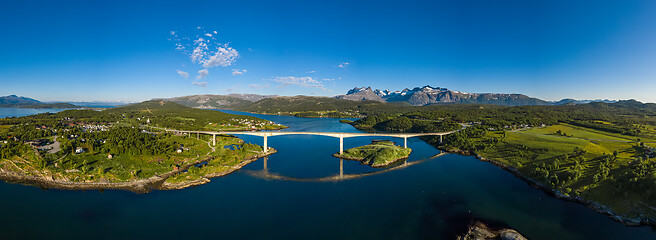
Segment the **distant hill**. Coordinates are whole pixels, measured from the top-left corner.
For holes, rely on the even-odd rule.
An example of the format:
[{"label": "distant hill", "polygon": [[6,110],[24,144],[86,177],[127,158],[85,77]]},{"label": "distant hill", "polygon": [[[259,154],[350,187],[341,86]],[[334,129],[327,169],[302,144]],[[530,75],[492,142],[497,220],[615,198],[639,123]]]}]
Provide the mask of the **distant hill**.
[{"label": "distant hill", "polygon": [[69,103],[43,103],[37,100],[30,98],[24,97],[20,97],[15,95],[6,96],[0,97],[0,107],[26,108],[54,109],[78,108],[80,107]]},{"label": "distant hill", "polygon": [[[162,119],[166,119],[164,124],[168,125],[169,127],[174,126],[184,127],[188,129],[194,126],[188,126],[196,124],[196,127],[203,126],[210,122],[215,122],[228,121],[231,119],[259,119],[254,117],[224,113],[219,111],[200,109],[190,107],[170,101],[164,100],[150,100],[144,102],[118,107],[107,109],[101,112],[109,114],[117,114],[148,117],[152,120],[159,119],[161,123]],[[185,123],[185,119],[195,119],[190,122]]]},{"label": "distant hill", "polygon": [[178,97],[173,98],[165,99],[164,100],[175,102],[187,106],[197,108],[215,109],[222,108],[227,108],[231,109],[245,106],[257,101],[277,96],[273,95],[268,95],[246,94],[232,94],[228,95],[197,95]]},{"label": "distant hill", "polygon": [[559,101],[551,101],[550,103],[554,104],[555,105],[568,105],[585,104],[593,102],[613,103],[614,103],[618,102],[614,100],[606,100],[608,99],[603,100],[597,99],[599,100],[578,100],[567,98],[568,99],[563,99]]},{"label": "distant hill", "polygon": [[386,104],[375,101],[354,101],[342,99],[337,99],[329,97],[296,96],[295,96],[291,97],[276,97],[264,99],[243,107],[237,108],[237,110],[260,113],[273,114],[277,114],[281,112],[287,113],[285,115],[301,112],[314,111],[314,112],[321,111],[351,112],[355,109],[359,109],[382,106]]},{"label": "distant hill", "polygon": [[522,94],[507,94],[485,93],[468,93],[450,90],[445,88],[427,86],[422,87],[418,87],[411,89],[407,89],[396,91],[373,89],[369,87],[354,88],[345,95],[336,96],[335,98],[356,101],[368,100],[384,102],[404,102],[414,106],[422,106],[434,104],[455,103],[465,103],[488,104],[492,104],[510,106],[533,105],[551,105],[551,103],[536,98],[532,98]]},{"label": "distant hill", "polygon": [[108,108],[121,106],[126,105],[131,103],[122,102],[100,101],[79,102],[54,101],[52,102],[46,102],[49,103],[69,103],[78,106],[82,107],[97,108]]}]

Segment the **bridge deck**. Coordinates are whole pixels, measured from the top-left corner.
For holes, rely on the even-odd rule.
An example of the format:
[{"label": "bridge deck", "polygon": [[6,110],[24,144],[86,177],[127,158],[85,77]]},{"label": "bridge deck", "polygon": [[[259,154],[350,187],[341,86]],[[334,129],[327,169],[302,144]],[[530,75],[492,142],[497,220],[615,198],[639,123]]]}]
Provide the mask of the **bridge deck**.
[{"label": "bridge deck", "polygon": [[434,133],[356,133],[334,132],[295,132],[289,131],[265,132],[261,131],[255,132],[248,132],[226,131],[195,131],[173,130],[166,130],[171,132],[188,133],[195,133],[215,135],[247,135],[267,137],[271,136],[290,135],[314,135],[334,137],[341,138],[358,137],[369,136],[380,136],[393,137],[406,138],[422,136],[441,136],[450,134],[456,132],[456,131]]}]

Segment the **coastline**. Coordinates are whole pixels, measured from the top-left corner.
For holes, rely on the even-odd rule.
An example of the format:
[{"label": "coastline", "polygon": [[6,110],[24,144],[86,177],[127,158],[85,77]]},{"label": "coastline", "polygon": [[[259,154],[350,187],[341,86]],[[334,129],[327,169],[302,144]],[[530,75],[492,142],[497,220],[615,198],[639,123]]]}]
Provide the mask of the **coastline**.
[{"label": "coastline", "polygon": [[224,176],[236,171],[260,158],[268,156],[277,152],[277,150],[271,148],[267,153],[263,153],[247,158],[242,162],[225,171],[207,174],[202,179],[194,181],[171,184],[164,182],[170,177],[174,175],[185,171],[193,165],[210,161],[214,158],[211,157],[189,163],[179,168],[160,175],[156,175],[146,179],[142,179],[123,182],[84,182],[62,181],[46,177],[37,177],[14,172],[8,172],[0,169],[0,180],[10,183],[15,183],[35,186],[46,189],[77,190],[125,190],[137,193],[147,193],[153,190],[175,190],[204,184],[210,182],[209,178]]},{"label": "coastline", "polygon": [[633,218],[625,217],[615,213],[608,207],[599,203],[581,198],[562,194],[558,191],[546,186],[527,176],[521,173],[515,168],[495,160],[482,157],[480,154],[474,154],[468,151],[463,151],[459,149],[448,149],[440,147],[438,149],[451,153],[467,156],[473,156],[480,161],[487,162],[507,171],[524,181],[532,187],[542,190],[549,195],[558,199],[582,204],[596,212],[607,216],[614,220],[623,224],[626,226],[636,227],[643,226],[656,226],[656,219],[645,219],[641,218],[637,219]]}]

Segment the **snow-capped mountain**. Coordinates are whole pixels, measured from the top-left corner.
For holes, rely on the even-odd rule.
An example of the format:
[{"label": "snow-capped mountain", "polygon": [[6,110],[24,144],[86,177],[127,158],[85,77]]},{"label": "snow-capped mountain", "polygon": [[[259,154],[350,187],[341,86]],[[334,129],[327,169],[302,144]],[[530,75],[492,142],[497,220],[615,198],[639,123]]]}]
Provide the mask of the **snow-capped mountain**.
[{"label": "snow-capped mountain", "polygon": [[442,103],[471,103],[492,104],[513,106],[524,105],[550,105],[551,103],[538,99],[529,97],[521,94],[507,94],[485,93],[469,93],[457,91],[453,91],[445,88],[426,86],[410,89],[407,88],[399,91],[381,90],[378,89],[374,90],[370,87],[362,87],[349,90],[346,95],[341,95],[334,97],[340,99],[344,99],[356,101],[367,100],[371,100],[385,102],[406,102],[415,106],[419,106]]}]

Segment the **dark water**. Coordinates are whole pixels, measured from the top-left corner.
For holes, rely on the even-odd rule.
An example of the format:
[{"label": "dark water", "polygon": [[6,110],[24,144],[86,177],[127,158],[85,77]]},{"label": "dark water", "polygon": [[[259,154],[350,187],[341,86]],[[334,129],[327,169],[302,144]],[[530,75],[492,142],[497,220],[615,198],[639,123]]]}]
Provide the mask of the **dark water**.
[{"label": "dark water", "polygon": [[[634,228],[624,226],[581,205],[552,198],[495,166],[472,158],[450,154],[393,171],[339,182],[306,182],[315,179],[338,174],[340,160],[329,156],[338,150],[339,142],[335,138],[315,136],[279,136],[269,138],[269,145],[279,151],[267,159],[267,172],[290,177],[300,181],[281,181],[259,177],[265,163],[261,159],[228,176],[212,179],[211,183],[197,187],[174,191],[157,191],[142,195],[121,191],[73,191],[47,190],[15,184],[0,183],[0,239],[274,239],[454,239],[453,232],[460,230],[472,217],[504,223],[518,230],[530,239],[656,239],[656,231],[646,227]],[[289,126],[291,131],[357,131],[348,125],[339,123],[337,119],[302,119],[293,117],[257,115]],[[440,152],[418,139],[409,139],[409,145],[413,150],[409,162],[416,162]],[[344,174],[356,174],[377,171],[352,161],[344,161]],[[375,138],[346,138],[345,148],[366,144]],[[261,144],[262,138],[243,136],[246,141]]]}]

